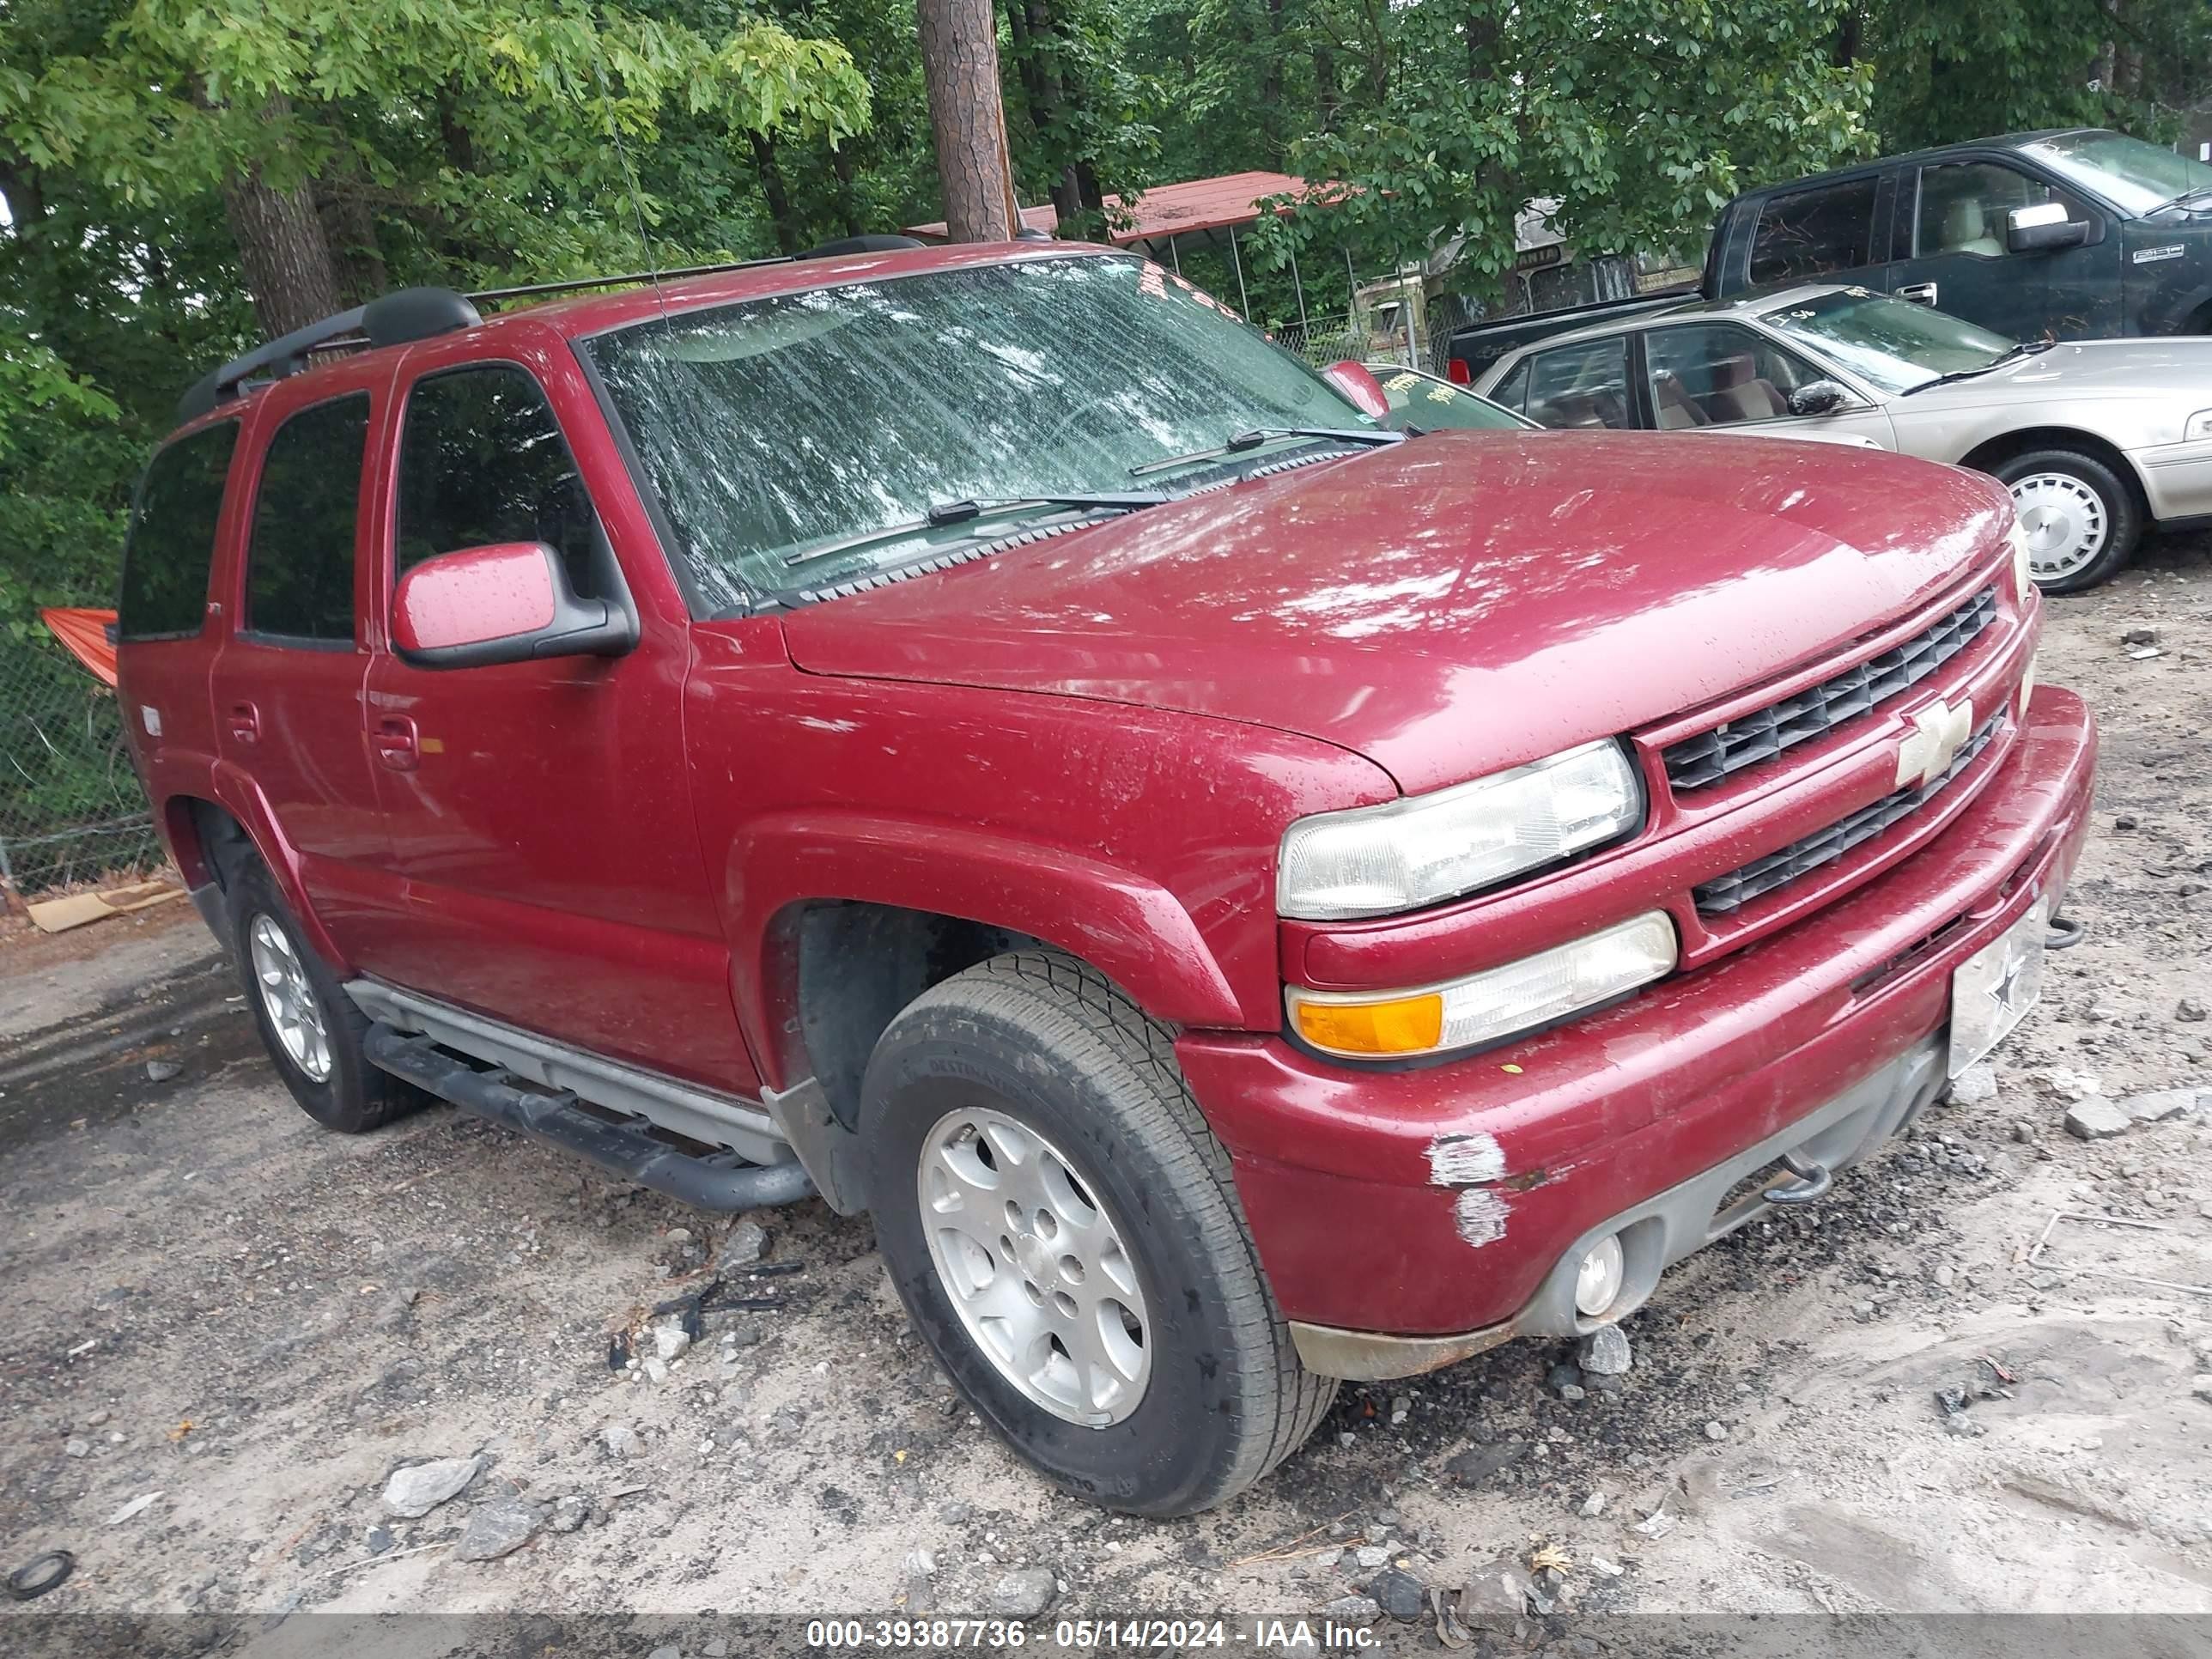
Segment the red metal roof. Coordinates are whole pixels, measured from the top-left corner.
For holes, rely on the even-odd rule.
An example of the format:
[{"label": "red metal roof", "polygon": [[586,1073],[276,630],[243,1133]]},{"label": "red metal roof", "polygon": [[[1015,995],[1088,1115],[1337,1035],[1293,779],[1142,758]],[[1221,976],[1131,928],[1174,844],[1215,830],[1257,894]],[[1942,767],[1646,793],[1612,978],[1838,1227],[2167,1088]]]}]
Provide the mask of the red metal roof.
[{"label": "red metal roof", "polygon": [[[1273,196],[1310,200],[1323,205],[1340,198],[1344,187],[1328,183],[1310,188],[1302,178],[1273,172],[1252,171],[1152,187],[1126,204],[1129,222],[1121,223],[1123,198],[1111,194],[1103,198],[1109,222],[1107,238],[1115,245],[1127,245],[1176,234],[1253,223],[1260,218],[1259,201]],[[1049,204],[1022,210],[1024,226],[1052,234],[1057,231],[1057,212]],[[908,234],[927,240],[944,240],[949,233],[945,221],[906,227]]]}]

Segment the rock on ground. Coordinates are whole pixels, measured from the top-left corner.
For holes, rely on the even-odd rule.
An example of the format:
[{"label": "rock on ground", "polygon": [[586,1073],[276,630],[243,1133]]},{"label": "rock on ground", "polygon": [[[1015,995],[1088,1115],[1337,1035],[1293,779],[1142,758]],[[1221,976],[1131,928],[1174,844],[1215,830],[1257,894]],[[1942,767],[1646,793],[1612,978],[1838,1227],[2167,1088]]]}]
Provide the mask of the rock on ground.
[{"label": "rock on ground", "polygon": [[526,1543],[538,1529],[538,1519],[535,1508],[517,1498],[502,1498],[479,1504],[472,1510],[453,1553],[459,1559],[478,1561],[495,1559],[506,1556]]},{"label": "rock on ground", "polygon": [[2135,1122],[2153,1122],[2163,1121],[2198,1109],[2203,1097],[2202,1091],[2192,1088],[2179,1088],[2131,1096],[2119,1102],[2118,1107]]},{"label": "rock on ground", "polygon": [[1367,1587],[1367,1595],[1392,1619],[1409,1623],[1419,1619],[1425,1606],[1425,1589],[1420,1581],[1407,1572],[1394,1568],[1379,1573]]},{"label": "rock on ground", "polygon": [[1999,1092],[1994,1067],[1984,1062],[1970,1066],[1952,1081],[1951,1097],[1954,1103],[1966,1105],[1981,1104],[1994,1099]]},{"label": "rock on ground", "polygon": [[1321,1610],[1324,1616],[1334,1622],[1371,1626],[1381,1615],[1382,1608],[1376,1601],[1366,1595],[1347,1595],[1328,1601]]},{"label": "rock on ground", "polygon": [[483,1469],[483,1459],[474,1457],[440,1460],[410,1465],[394,1471],[387,1481],[382,1498],[386,1508],[396,1517],[416,1519],[463,1492]]},{"label": "rock on ground", "polygon": [[747,1218],[739,1221],[726,1237],[714,1256],[714,1266],[717,1272],[727,1273],[742,1269],[757,1263],[764,1254],[767,1240],[765,1230],[756,1221]]},{"label": "rock on ground", "polygon": [[1616,1326],[1606,1326],[1582,1339],[1577,1358],[1582,1370],[1590,1375],[1610,1376],[1627,1373],[1634,1362],[1628,1336]]},{"label": "rock on ground", "polygon": [[2125,1133],[2134,1121],[2119,1105],[2100,1096],[2091,1096],[2075,1103],[2065,1115],[2064,1126],[2069,1133],[2085,1140],[2116,1136]]},{"label": "rock on ground", "polygon": [[1041,1615],[1051,1604],[1057,1592],[1054,1574],[1045,1567],[1016,1569],[1003,1575],[993,1588],[990,1597],[994,1611],[1009,1617],[1025,1620]]}]

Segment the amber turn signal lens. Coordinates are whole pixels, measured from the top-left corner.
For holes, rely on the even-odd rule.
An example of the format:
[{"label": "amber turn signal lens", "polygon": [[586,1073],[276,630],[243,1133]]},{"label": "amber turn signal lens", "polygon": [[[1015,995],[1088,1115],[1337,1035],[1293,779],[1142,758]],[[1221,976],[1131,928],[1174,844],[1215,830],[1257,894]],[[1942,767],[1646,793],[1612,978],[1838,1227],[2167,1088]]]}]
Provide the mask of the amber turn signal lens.
[{"label": "amber turn signal lens", "polygon": [[1382,1056],[1423,1053],[1435,1049],[1442,1041],[1444,1000],[1439,993],[1427,993],[1389,1000],[1354,1003],[1322,1003],[1300,1000],[1294,1007],[1299,1034],[1311,1045],[1324,1051],[1345,1054]]}]

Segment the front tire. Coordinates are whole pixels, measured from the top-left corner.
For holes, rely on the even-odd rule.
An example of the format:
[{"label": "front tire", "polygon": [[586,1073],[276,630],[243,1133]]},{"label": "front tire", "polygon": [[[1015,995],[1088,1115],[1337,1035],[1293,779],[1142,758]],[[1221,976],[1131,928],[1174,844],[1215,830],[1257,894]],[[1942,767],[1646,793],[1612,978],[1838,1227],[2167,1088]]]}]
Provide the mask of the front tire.
[{"label": "front tire", "polygon": [[2143,516],[2132,488],[2104,461],[2081,451],[2057,448],[2031,451],[2009,459],[1994,470],[1994,476],[2008,484],[2029,538],[2031,574],[2037,586],[2048,593],[2069,593],[2100,586],[2127,564],[2141,537]]},{"label": "front tire", "polygon": [[909,1316],[970,1405],[1024,1458],[1072,1492],[1114,1509],[1156,1517],[1190,1514],[1216,1505],[1259,1480],[1312,1432],[1334,1398],[1335,1382],[1304,1372],[1260,1267],[1221,1145],[1210,1133],[1176,1067],[1169,1035],[1092,969],[1054,951],[1002,955],[933,987],[895,1018],[875,1048],[864,1082],[860,1125],[880,1250]]},{"label": "front tire", "polygon": [[247,856],[230,871],[225,891],[233,949],[248,1005],[272,1061],[296,1102],[318,1122],[343,1133],[365,1133],[428,1102],[429,1097],[375,1067],[366,1056],[362,1042],[370,1023],[313,948],[259,858]]}]

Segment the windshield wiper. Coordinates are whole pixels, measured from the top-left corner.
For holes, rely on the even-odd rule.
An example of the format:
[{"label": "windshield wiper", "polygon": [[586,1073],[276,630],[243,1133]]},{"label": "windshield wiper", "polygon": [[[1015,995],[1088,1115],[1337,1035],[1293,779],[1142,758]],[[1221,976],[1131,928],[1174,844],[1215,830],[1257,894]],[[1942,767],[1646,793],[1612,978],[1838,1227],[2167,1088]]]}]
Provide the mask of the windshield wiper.
[{"label": "windshield wiper", "polygon": [[1337,441],[1372,445],[1385,445],[1404,441],[1407,434],[1400,431],[1379,429],[1344,429],[1293,427],[1259,428],[1235,435],[1218,446],[1140,464],[1128,469],[1131,477],[1143,477],[1182,465],[1248,452],[1270,441],[1295,438],[1323,441]]},{"label": "windshield wiper", "polygon": [[1044,507],[1131,510],[1160,504],[1170,497],[1157,490],[1111,493],[1052,493],[999,498],[963,499],[935,503],[921,517],[875,530],[802,547],[785,555],[781,562],[787,569],[869,546],[907,539],[923,533],[986,517],[996,517],[1020,508]]},{"label": "windshield wiper", "polygon": [[2053,342],[2045,341],[2017,344],[1989,362],[1976,368],[1947,373],[1905,390],[1900,396],[1910,396],[1926,390],[1975,378],[2029,356],[2037,355],[2051,348]]}]

